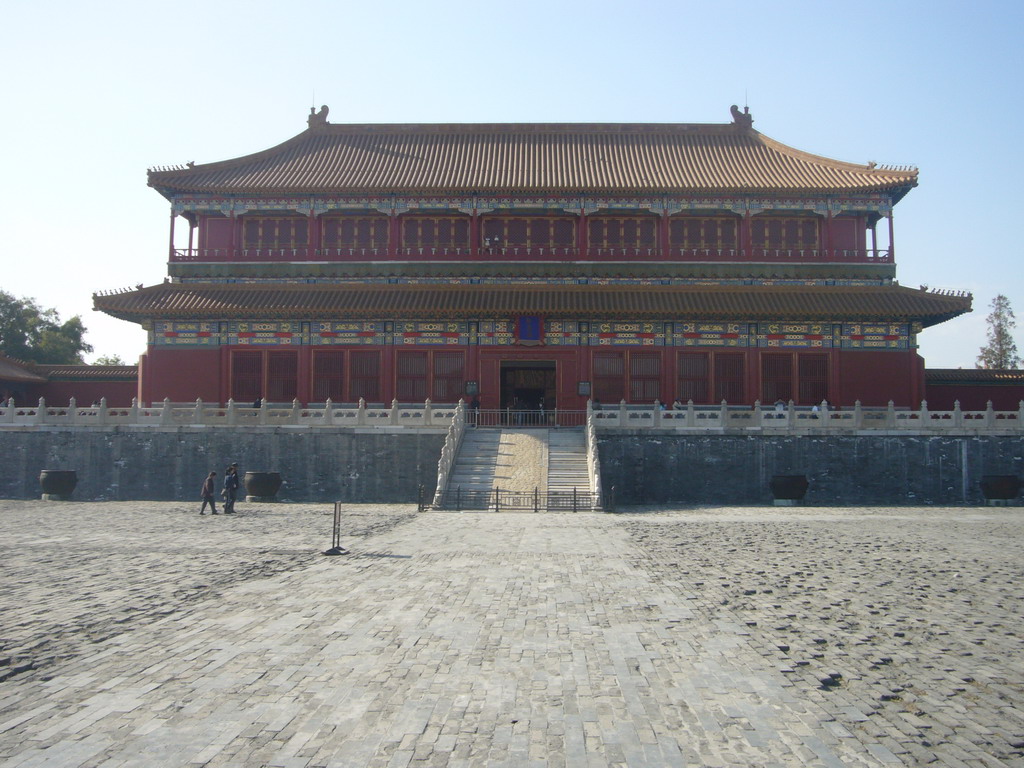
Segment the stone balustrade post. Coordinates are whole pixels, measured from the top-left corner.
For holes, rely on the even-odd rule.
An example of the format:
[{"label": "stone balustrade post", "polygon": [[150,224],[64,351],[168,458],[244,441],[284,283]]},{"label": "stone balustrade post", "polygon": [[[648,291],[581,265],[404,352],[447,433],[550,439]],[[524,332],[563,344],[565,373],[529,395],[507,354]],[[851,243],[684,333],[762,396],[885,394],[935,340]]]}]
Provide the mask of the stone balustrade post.
[{"label": "stone balustrade post", "polygon": [[334,406],[331,398],[326,399],[323,423],[326,425],[334,425]]},{"label": "stone balustrade post", "polygon": [[203,402],[201,398],[197,398],[193,413],[192,422],[193,424],[200,425],[204,423]]},{"label": "stone balustrade post", "polygon": [[139,407],[137,398],[133,396],[129,412],[129,423],[134,424],[139,424]]},{"label": "stone balustrade post", "polygon": [[792,431],[796,424],[796,417],[795,404],[794,400],[790,399],[786,409],[787,417],[786,415],[787,430]]},{"label": "stone balustrade post", "polygon": [[399,418],[399,411],[397,399],[393,399],[390,410],[389,415],[389,423],[392,425],[397,425],[400,423]]},{"label": "stone balustrade post", "polygon": [[761,402],[758,398],[753,405],[753,414],[754,412],[753,426],[758,427],[764,427],[764,416]]},{"label": "stone balustrade post", "polygon": [[38,408],[36,414],[35,423],[42,424],[46,422],[46,405],[44,397],[39,397]]},{"label": "stone balustrade post", "polygon": [[70,397],[69,404],[67,409],[66,424],[73,425],[78,422],[77,413],[77,401],[75,397]]},{"label": "stone balustrade post", "polygon": [[625,400],[621,398],[619,405],[618,425],[621,427],[629,426],[627,408]]},{"label": "stone balustrade post", "polygon": [[227,400],[226,417],[227,426],[233,426],[237,424],[237,412],[235,403],[232,397]]},{"label": "stone balustrade post", "polygon": [[105,397],[101,397],[99,402],[98,423],[101,425],[106,425],[109,420],[107,402]]},{"label": "stone balustrade post", "polygon": [[987,427],[994,427],[996,422],[995,417],[992,400],[987,401],[984,422]]},{"label": "stone balustrade post", "polygon": [[299,424],[301,412],[301,407],[297,398],[293,398],[290,416],[289,419],[289,423],[295,425]]},{"label": "stone balustrade post", "polygon": [[930,416],[926,400],[922,400],[918,416],[919,420],[919,426],[922,428],[926,428],[930,426]]},{"label": "stone balustrade post", "polygon": [[953,406],[953,422],[954,426],[958,427],[962,426],[963,420],[963,415],[961,409],[959,400],[955,400]]},{"label": "stone balustrade post", "polygon": [[728,424],[728,408],[727,401],[723,398],[720,404],[719,419],[719,427],[725,428]]},{"label": "stone balustrade post", "polygon": [[258,421],[260,425],[266,425],[268,422],[268,415],[269,409],[268,404],[265,398],[261,402],[258,417]]},{"label": "stone balustrade post", "polygon": [[[426,398],[424,405],[424,413],[423,426],[432,426],[432,402],[430,398]],[[460,402],[461,404],[461,397]]]},{"label": "stone balustrade post", "polygon": [[896,417],[894,401],[890,399],[888,402],[886,416],[886,426],[890,428],[895,428],[896,424]]},{"label": "stone balustrade post", "polygon": [[[1020,400],[1018,405],[1017,426],[1019,429],[1024,427],[1024,400]],[[13,408],[13,398],[12,400],[12,410]]]},{"label": "stone balustrade post", "polygon": [[854,429],[861,429],[863,425],[863,413],[861,401],[859,399],[855,401],[854,408]]},{"label": "stone balustrade post", "polygon": [[688,399],[686,410],[685,423],[687,427],[696,427],[696,414],[693,401],[692,399]]},{"label": "stone balustrade post", "polygon": [[366,421],[366,404],[364,398],[360,397],[358,402],[357,411],[357,425],[365,425]]},{"label": "stone balustrade post", "polygon": [[160,418],[160,423],[163,425],[171,425],[173,422],[172,412],[169,398],[165,397],[162,404],[162,408]]},{"label": "stone balustrade post", "polygon": [[[6,409],[4,415],[4,422],[9,423],[14,423],[15,407],[15,402],[13,397],[10,397],[6,404]],[[1022,402],[1022,408],[1024,408],[1024,402]]]}]

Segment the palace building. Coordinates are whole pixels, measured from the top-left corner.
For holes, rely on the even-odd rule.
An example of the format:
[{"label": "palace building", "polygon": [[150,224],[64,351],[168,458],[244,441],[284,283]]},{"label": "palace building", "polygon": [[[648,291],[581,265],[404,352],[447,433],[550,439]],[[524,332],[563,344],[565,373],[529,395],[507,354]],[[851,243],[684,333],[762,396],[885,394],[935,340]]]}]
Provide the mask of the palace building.
[{"label": "palace building", "polygon": [[791,148],[754,130],[749,112],[732,107],[732,122],[720,124],[334,124],[324,108],[311,112],[306,130],[272,149],[221,162],[151,170],[148,183],[171,203],[168,277],[162,284],[94,296],[96,309],[145,327],[149,342],[139,366],[139,401],[274,402],[451,402],[478,397],[482,407],[582,409],[590,397],[607,404],[669,402],[746,405],[776,402],[917,406],[925,394],[924,364],[916,349],[920,332],[970,310],[971,296],[899,286],[896,280],[893,208],[917,183],[917,169],[841,162]]}]

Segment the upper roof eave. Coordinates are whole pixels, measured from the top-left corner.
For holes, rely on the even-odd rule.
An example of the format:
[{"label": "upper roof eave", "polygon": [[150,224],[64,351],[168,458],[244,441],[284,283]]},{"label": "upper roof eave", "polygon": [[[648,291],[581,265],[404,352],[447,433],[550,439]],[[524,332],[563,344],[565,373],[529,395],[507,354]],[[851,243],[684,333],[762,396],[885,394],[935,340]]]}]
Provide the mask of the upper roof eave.
[{"label": "upper roof eave", "polygon": [[124,320],[203,318],[214,319],[242,318],[254,315],[295,318],[299,316],[346,317],[426,317],[435,314],[452,317],[473,317],[521,313],[571,317],[627,316],[640,317],[783,320],[787,319],[899,321],[920,322],[927,327],[971,311],[971,296],[929,292],[898,286],[728,286],[570,285],[521,287],[517,285],[383,284],[264,285],[244,284],[168,283],[128,292],[94,296],[94,308]]},{"label": "upper roof eave", "polygon": [[[253,194],[579,194],[795,194],[888,193],[899,199],[917,183],[917,171],[848,163],[797,150],[751,129],[731,124],[624,123],[396,124],[322,124],[313,126],[274,147],[237,158],[183,168],[150,170],[147,183],[169,198],[185,193],[226,195]],[[529,175],[554,177],[557,183],[530,183]],[[509,179],[500,185],[486,182],[497,173]],[[459,176],[459,183],[444,182],[443,176]],[[554,137],[554,143],[536,144],[544,136]],[[686,183],[668,183],[673,176]],[[606,183],[626,178],[628,183]],[[693,183],[703,177],[710,183]]]}]

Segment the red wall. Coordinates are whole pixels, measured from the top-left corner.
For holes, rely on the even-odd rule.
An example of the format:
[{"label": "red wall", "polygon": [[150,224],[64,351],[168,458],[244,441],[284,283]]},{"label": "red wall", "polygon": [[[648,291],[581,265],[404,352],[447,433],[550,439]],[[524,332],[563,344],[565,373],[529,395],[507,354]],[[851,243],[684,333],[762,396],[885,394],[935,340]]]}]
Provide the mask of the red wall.
[{"label": "red wall", "polygon": [[220,348],[180,350],[150,347],[140,364],[142,403],[149,405],[168,399],[172,402],[190,402],[200,398],[205,402],[220,403],[221,377],[221,352]]},{"label": "red wall", "polygon": [[65,406],[73,396],[78,406],[89,406],[105,397],[108,407],[128,407],[137,393],[137,383],[133,381],[53,381],[43,384],[30,385],[27,390],[27,404],[35,404],[41,396],[47,404]]},{"label": "red wall", "polygon": [[833,369],[833,388],[836,392],[835,405],[853,405],[857,399],[864,406],[886,406],[891,399],[897,407],[917,408],[924,397],[924,362],[914,350],[887,351],[847,350],[836,354]]},{"label": "red wall", "polygon": [[1010,385],[933,384],[926,386],[926,399],[930,410],[952,410],[955,401],[959,401],[961,410],[986,410],[988,400],[992,402],[995,411],[1015,411],[1019,409],[1020,401],[1024,400],[1024,386]]},{"label": "red wall", "polygon": [[[917,408],[925,397],[923,361],[914,350],[820,350],[830,357],[828,398],[834,406],[851,407],[857,399],[865,406],[885,407],[891,399],[897,407]],[[141,403],[148,404],[160,402],[166,397],[173,402],[190,402],[198,398],[210,403],[224,403],[229,396],[230,347],[208,349],[184,349],[152,348],[140,359]],[[596,350],[610,350],[606,347],[482,347],[467,348],[464,380],[479,382],[479,397],[483,408],[499,408],[501,360],[552,361],[556,363],[557,408],[571,410],[584,408],[588,397],[577,395],[578,382],[592,380],[591,357]],[[767,352],[813,353],[817,350],[781,350],[773,348],[726,350],[743,354],[746,360],[745,399],[736,405],[750,405],[760,397],[760,354]],[[676,348],[643,348],[644,352],[657,351],[662,353],[661,391],[664,402],[671,402],[676,394],[676,352]],[[385,404],[395,396],[394,346],[383,346],[381,364],[381,395]],[[314,348],[302,347],[295,350],[299,357],[299,399],[305,403],[311,390],[309,359]]]}]

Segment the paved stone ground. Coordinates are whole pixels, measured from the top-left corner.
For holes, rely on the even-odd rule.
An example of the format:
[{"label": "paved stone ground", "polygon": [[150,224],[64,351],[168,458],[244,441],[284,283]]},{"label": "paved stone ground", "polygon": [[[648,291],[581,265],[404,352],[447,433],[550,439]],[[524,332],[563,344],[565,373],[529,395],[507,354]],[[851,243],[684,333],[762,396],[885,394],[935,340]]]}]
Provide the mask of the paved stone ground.
[{"label": "paved stone ground", "polygon": [[351,506],[344,509],[346,557],[320,555],[330,543],[331,509],[314,505],[239,505],[241,515],[199,518],[196,504],[0,502],[0,766],[335,766],[1023,766],[1024,758],[1024,513],[1019,509],[707,509],[598,515],[416,513],[412,507]]}]

